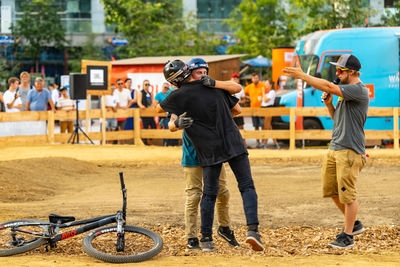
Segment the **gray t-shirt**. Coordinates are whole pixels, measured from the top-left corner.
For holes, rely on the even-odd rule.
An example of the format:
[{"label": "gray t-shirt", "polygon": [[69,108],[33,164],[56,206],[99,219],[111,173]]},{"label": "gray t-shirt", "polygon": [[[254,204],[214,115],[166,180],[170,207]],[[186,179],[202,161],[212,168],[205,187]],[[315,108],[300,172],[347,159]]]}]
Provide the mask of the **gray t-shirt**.
[{"label": "gray t-shirt", "polygon": [[27,96],[29,91],[35,87],[31,86],[30,84],[28,88],[23,88],[21,84],[18,89],[18,94],[19,92],[22,103],[22,107],[21,111],[25,111],[26,109]]},{"label": "gray t-shirt", "polygon": [[332,133],[332,139],[330,147],[331,150],[336,150],[351,149],[360,154],[365,154],[365,141],[364,126],[367,116],[369,101],[369,95],[368,90],[363,83],[340,85],[339,86],[343,96],[339,98],[334,115],[334,121]]}]

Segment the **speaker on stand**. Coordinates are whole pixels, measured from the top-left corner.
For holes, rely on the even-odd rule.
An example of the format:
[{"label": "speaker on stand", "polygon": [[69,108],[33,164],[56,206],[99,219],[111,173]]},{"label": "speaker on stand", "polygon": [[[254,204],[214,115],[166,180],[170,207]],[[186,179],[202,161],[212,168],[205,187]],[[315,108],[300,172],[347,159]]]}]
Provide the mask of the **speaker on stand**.
[{"label": "speaker on stand", "polygon": [[79,125],[79,112],[78,107],[79,103],[79,99],[86,99],[86,90],[88,86],[88,79],[87,74],[70,74],[70,91],[69,91],[71,99],[75,100],[76,106],[76,118],[74,128],[75,128],[70,137],[68,140],[69,144],[72,140],[72,144],[76,144],[75,143],[79,144],[79,131],[83,133],[86,138],[92,143],[90,144],[94,144],[93,142],[85,132]]}]

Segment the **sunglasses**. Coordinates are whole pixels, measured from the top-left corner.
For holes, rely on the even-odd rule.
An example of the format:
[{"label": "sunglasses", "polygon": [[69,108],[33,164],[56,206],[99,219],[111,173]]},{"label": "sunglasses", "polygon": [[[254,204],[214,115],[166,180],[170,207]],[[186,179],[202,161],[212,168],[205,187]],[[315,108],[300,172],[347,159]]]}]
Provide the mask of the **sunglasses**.
[{"label": "sunglasses", "polygon": [[147,83],[143,85],[148,86],[151,84]]},{"label": "sunglasses", "polygon": [[346,68],[336,67],[336,69],[338,73],[339,74],[343,73],[343,72],[351,69]]},{"label": "sunglasses", "polygon": [[123,85],[123,83],[117,83],[117,85]]}]

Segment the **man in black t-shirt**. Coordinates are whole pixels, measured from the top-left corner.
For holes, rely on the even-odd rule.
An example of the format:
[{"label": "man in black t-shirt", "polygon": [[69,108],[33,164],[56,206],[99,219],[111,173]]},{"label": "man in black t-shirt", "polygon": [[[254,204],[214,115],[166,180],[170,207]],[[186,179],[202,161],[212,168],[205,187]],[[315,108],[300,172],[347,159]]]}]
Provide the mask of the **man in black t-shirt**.
[{"label": "man in black t-shirt", "polygon": [[[185,131],[195,147],[203,172],[204,187],[201,203],[201,231],[202,237],[201,241],[203,246],[212,246],[212,228],[215,203],[218,192],[218,180],[223,162],[228,162],[238,182],[238,186],[242,196],[248,230],[246,242],[250,244],[254,250],[260,251],[264,249],[258,229],[258,219],[257,196],[251,174],[247,151],[245,147],[240,133],[232,118],[231,111],[236,105],[238,100],[226,91],[214,88],[216,82],[206,75],[200,80],[195,80],[191,77],[186,65],[180,59],[167,63],[164,69],[164,77],[171,83],[181,88],[172,92],[159,106],[164,110],[182,117],[175,121],[178,128],[186,127],[180,123],[184,120],[184,112],[193,119],[193,123]],[[210,87],[203,85],[207,83]]]}]

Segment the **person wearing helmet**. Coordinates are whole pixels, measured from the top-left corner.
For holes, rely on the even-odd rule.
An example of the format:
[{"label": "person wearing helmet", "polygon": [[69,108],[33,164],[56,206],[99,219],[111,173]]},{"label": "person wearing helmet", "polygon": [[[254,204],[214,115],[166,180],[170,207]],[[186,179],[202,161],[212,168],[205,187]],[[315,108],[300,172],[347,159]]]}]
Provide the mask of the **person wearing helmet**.
[{"label": "person wearing helmet", "polygon": [[216,81],[206,75],[202,76],[200,80],[193,79],[196,73],[191,73],[188,66],[178,59],[166,64],[164,68],[164,75],[168,82],[178,85],[180,89],[173,92],[160,104],[159,111],[164,110],[176,115],[174,125],[180,129],[185,128],[186,133],[194,145],[200,164],[203,169],[203,193],[200,205],[201,215],[201,240],[203,250],[213,250],[212,227],[214,216],[214,209],[219,187],[219,177],[223,163],[228,162],[237,180],[239,189],[241,193],[248,229],[246,243],[250,244],[253,250],[260,251],[264,249],[258,229],[258,209],[257,196],[251,173],[247,150],[243,142],[242,137],[231,115],[241,111],[237,99],[230,94],[239,92],[241,88],[237,83],[238,89],[234,93],[218,89],[223,81]]},{"label": "person wearing helmet", "polygon": [[[183,151],[181,164],[183,168],[186,184],[185,193],[186,191],[185,212],[185,232],[188,239],[187,247],[190,249],[200,249],[198,237],[197,219],[198,215],[198,211],[202,193],[203,182],[202,181],[203,172],[194,147],[192,143],[183,130],[182,139],[182,151]],[[229,207],[229,202],[230,194],[227,185],[225,169],[223,165],[219,178],[219,190],[216,202],[216,206],[219,226],[217,233],[230,245],[234,247],[240,246],[236,239],[234,233],[230,228]],[[196,80],[200,80],[203,75],[208,73],[208,65],[202,58],[194,58],[186,63],[189,67],[191,74]],[[175,126],[176,116],[168,123],[170,131],[175,131],[179,129]],[[236,88],[231,84],[226,84],[225,90],[232,90]],[[210,248],[206,249],[203,245],[203,250],[210,250]]]}]

